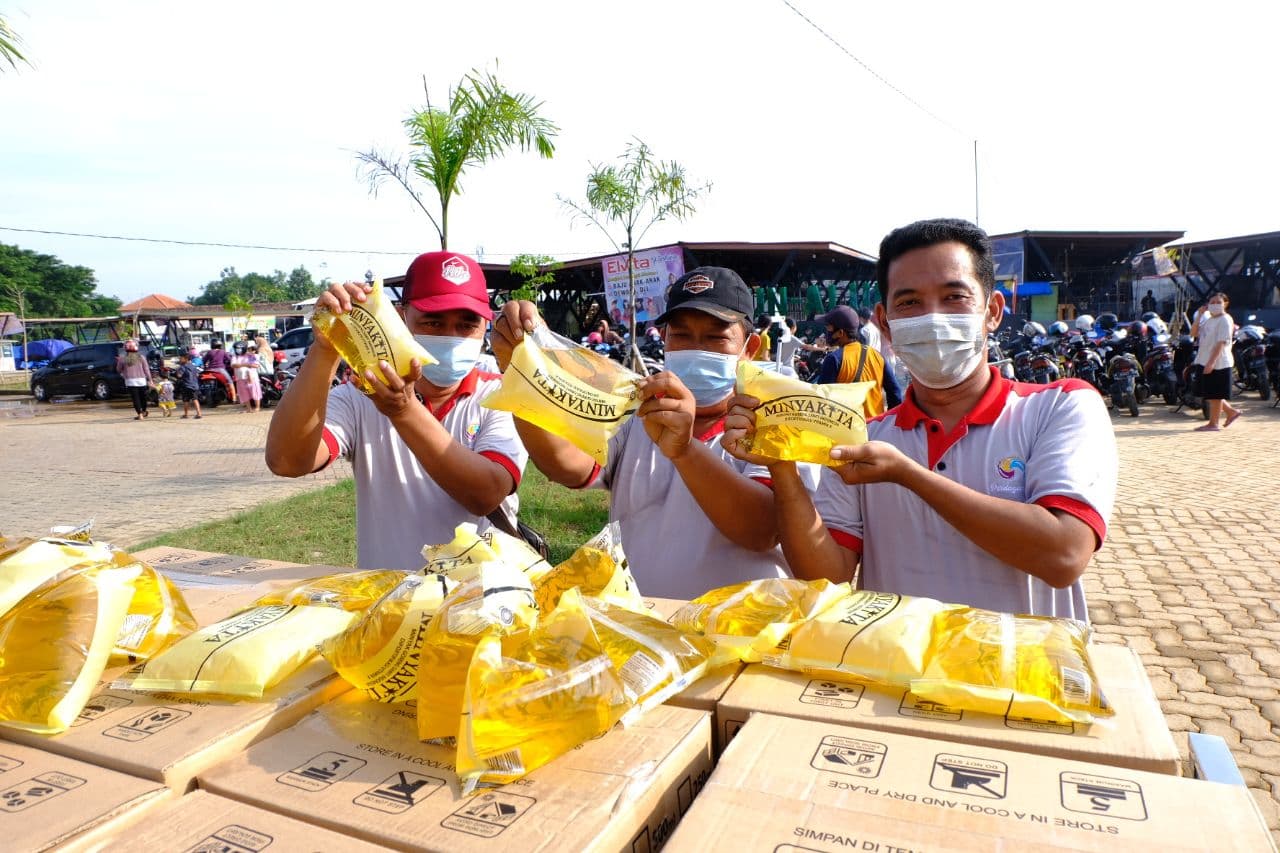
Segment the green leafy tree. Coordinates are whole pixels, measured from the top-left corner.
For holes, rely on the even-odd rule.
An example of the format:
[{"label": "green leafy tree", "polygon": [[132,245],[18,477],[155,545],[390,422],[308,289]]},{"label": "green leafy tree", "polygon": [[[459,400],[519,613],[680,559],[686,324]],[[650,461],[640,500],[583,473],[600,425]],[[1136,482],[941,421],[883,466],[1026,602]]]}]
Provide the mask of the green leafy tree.
[{"label": "green leafy tree", "polygon": [[649,145],[635,138],[627,147],[617,163],[593,164],[587,179],[586,198],[581,202],[557,195],[558,199],[575,219],[582,219],[595,225],[610,241],[618,253],[627,253],[629,300],[631,307],[629,321],[634,357],[637,363],[635,305],[634,250],[654,224],[669,219],[683,220],[695,212],[695,202],[712,189],[710,182],[695,185],[686,175],[684,167],[676,161],[663,161],[655,158]]},{"label": "green leafy tree", "polygon": [[[412,152],[403,159],[392,153],[372,149],[356,154],[373,195],[387,180],[400,185],[427,216],[438,235],[442,249],[447,249],[450,205],[454,196],[461,194],[460,179],[467,169],[500,157],[515,146],[524,152],[534,148],[544,158],[552,158],[558,127],[539,113],[543,104],[527,94],[511,92],[502,85],[493,73],[476,70],[470,72],[449,91],[446,105],[442,108],[432,104],[424,77],[425,107],[415,111],[403,122]],[[428,186],[437,195],[438,215],[425,199]]]},{"label": "green leafy tree", "polygon": [[284,285],[286,299],[293,302],[298,302],[319,296],[323,288],[313,278],[311,274],[305,267],[300,266],[291,271]]},{"label": "green leafy tree", "polygon": [[19,61],[30,66],[30,62],[20,50],[19,46],[22,42],[21,37],[13,30],[4,17],[0,16],[0,69],[3,69],[3,62],[7,62],[11,69],[17,69]]},{"label": "green leafy tree", "polygon": [[279,269],[268,275],[253,272],[241,275],[231,266],[222,270],[217,280],[206,283],[199,295],[188,298],[189,302],[196,305],[225,305],[232,294],[241,297],[249,303],[286,302],[296,302],[319,294],[319,287],[304,267],[295,268],[288,276]]},{"label": "green leafy tree", "polygon": [[511,291],[511,299],[537,301],[539,291],[543,286],[553,283],[555,278],[555,272],[564,266],[549,255],[520,254],[510,262],[510,271],[524,279],[523,285]]},{"label": "green leafy tree", "polygon": [[[45,317],[108,316],[117,312],[120,306],[120,299],[96,293],[97,282],[92,269],[65,264],[56,257],[0,243],[0,310],[15,312],[20,300],[26,316]],[[19,291],[23,294],[20,299],[12,295]]]}]

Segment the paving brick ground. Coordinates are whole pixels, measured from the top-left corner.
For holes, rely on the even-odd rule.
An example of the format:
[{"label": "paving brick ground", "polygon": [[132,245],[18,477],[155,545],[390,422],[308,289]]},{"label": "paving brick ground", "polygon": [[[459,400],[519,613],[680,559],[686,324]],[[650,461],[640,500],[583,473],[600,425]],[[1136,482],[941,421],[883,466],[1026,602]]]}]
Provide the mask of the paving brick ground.
[{"label": "paving brick ground", "polygon": [[[1169,724],[1186,757],[1188,732],[1201,731],[1225,737],[1274,835],[1280,840],[1280,545],[1280,503],[1274,490],[1280,481],[1280,411],[1254,400],[1242,402],[1246,415],[1229,430],[1214,434],[1195,433],[1199,418],[1157,406],[1144,407],[1140,418],[1115,417],[1121,463],[1119,496],[1108,541],[1086,577],[1092,617],[1101,641],[1128,644],[1143,657]],[[278,478],[266,471],[261,455],[270,414],[242,415],[230,406],[213,411],[200,421],[152,418],[135,424],[127,404],[12,405],[0,397],[0,482],[4,483],[5,507],[0,513],[0,530],[12,534],[39,534],[52,523],[95,517],[100,534],[125,547],[177,525],[207,520],[334,481],[349,474],[346,464],[297,481]]]}]

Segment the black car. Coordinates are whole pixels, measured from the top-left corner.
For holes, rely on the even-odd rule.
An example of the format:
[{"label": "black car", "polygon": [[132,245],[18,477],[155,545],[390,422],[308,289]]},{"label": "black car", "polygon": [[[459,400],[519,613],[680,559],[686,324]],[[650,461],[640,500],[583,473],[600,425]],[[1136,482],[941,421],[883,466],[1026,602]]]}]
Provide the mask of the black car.
[{"label": "black car", "polygon": [[[123,377],[115,369],[116,358],[123,351],[123,343],[117,341],[76,346],[61,353],[44,367],[37,370],[31,375],[30,386],[33,396],[40,402],[49,402],[54,396],[79,395],[98,400],[106,400],[126,393]],[[140,350],[145,354],[154,374],[161,366],[161,354],[143,346]]]}]

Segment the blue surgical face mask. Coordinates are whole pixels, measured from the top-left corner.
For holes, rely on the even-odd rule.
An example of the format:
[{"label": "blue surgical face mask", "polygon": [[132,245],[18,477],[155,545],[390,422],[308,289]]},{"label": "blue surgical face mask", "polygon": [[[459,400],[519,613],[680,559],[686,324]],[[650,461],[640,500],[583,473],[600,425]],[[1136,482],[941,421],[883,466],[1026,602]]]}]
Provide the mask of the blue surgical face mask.
[{"label": "blue surgical face mask", "polygon": [[461,380],[471,371],[480,356],[483,340],[479,338],[469,338],[446,336],[414,335],[415,340],[427,350],[439,363],[422,367],[422,375],[431,384],[441,388],[448,388]]},{"label": "blue surgical face mask", "polygon": [[740,354],[726,354],[696,350],[666,351],[665,366],[692,392],[697,407],[706,407],[723,401],[733,392]]}]

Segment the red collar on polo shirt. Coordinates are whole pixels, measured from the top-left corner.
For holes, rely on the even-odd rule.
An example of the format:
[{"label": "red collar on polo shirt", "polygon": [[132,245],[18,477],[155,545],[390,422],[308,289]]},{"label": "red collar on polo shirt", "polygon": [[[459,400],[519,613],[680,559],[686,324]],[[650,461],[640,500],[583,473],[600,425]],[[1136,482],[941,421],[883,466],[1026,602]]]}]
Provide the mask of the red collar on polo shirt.
[{"label": "red collar on polo shirt", "polygon": [[966,435],[970,426],[993,424],[1004,409],[1012,382],[1001,375],[996,367],[991,367],[991,380],[984,392],[971,411],[962,418],[949,435],[943,435],[941,423],[920,409],[914,400],[914,388],[908,387],[902,404],[895,409],[895,425],[902,430],[913,430],[922,422],[927,423],[928,437],[928,467],[933,470],[948,449]]},{"label": "red collar on polo shirt", "polygon": [[440,406],[439,410],[433,409],[429,401],[424,398],[423,403],[437,420],[443,420],[452,409],[458,400],[464,397],[474,395],[479,379],[499,379],[498,375],[482,371],[477,365],[461,380],[453,394]]}]

